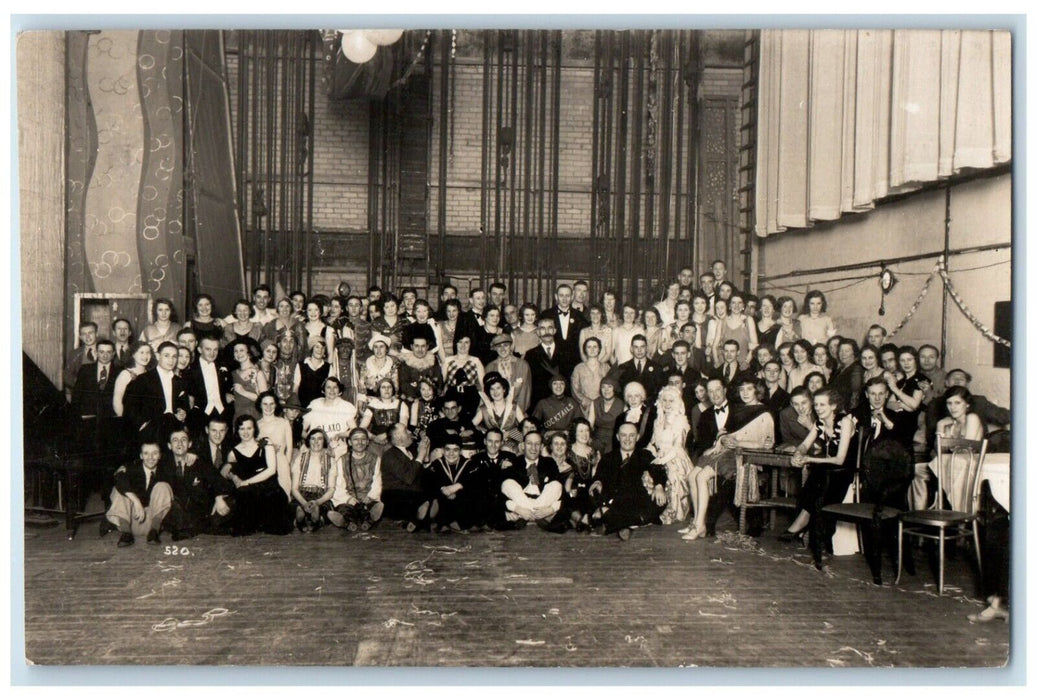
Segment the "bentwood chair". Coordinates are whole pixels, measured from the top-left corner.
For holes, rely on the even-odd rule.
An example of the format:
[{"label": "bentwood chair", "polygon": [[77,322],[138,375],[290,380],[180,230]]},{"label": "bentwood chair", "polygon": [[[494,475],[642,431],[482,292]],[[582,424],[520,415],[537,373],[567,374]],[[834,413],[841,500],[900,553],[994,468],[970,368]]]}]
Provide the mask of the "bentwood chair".
[{"label": "bentwood chair", "polygon": [[[856,525],[860,551],[864,552],[875,582],[881,584],[881,566],[885,525],[899,517],[906,502],[906,494],[914,473],[912,454],[895,440],[872,441],[869,426],[861,426],[858,430],[859,467],[852,485],[852,502],[826,505],[821,510],[824,517],[836,520],[851,522]],[[869,530],[869,537],[863,537],[862,529]]]},{"label": "bentwood chair", "polygon": [[[904,536],[914,536],[938,541],[939,568],[938,573],[938,591],[942,595],[944,587],[945,553],[945,541],[972,538],[974,542],[977,568],[982,577],[982,563],[977,522],[979,515],[979,500],[981,473],[987,450],[987,439],[982,441],[937,437],[936,463],[937,481],[937,495],[932,506],[926,509],[906,512],[900,517],[898,544],[898,583],[903,561]],[[950,509],[942,508],[945,495],[949,497]]]}]

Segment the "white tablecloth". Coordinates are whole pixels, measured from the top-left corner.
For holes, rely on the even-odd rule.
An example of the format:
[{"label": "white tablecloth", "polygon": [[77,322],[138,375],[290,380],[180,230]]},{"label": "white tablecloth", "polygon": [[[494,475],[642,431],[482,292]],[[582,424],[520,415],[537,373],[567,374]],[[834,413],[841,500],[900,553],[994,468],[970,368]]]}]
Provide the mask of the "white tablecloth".
[{"label": "white tablecloth", "polygon": [[[980,481],[987,481],[989,485],[992,496],[1005,510],[1010,512],[1010,453],[987,453],[980,476]],[[944,475],[943,488],[953,509],[960,510],[965,510],[965,499],[963,477],[964,465],[956,463],[964,457],[954,458],[948,455],[944,460],[945,464],[950,463],[950,467]],[[930,470],[935,474],[936,459],[928,464]]]}]

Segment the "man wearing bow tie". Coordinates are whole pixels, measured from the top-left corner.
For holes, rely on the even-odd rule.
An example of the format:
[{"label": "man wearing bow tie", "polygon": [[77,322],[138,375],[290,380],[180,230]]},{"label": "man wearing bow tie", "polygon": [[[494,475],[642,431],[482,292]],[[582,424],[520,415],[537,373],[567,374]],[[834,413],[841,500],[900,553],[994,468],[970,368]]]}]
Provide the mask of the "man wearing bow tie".
[{"label": "man wearing bow tie", "polygon": [[880,376],[868,380],[864,386],[869,404],[859,406],[856,413],[859,426],[870,426],[870,432],[867,438],[871,443],[888,438],[897,441],[909,451],[913,453],[913,442],[917,421],[911,413],[891,411],[887,407],[890,391],[884,378]]},{"label": "man wearing bow tie", "polygon": [[502,471],[501,492],[505,499],[505,520],[509,523],[523,523],[534,522],[550,530],[556,530],[551,521],[560,510],[563,487],[557,464],[552,458],[540,455],[544,440],[537,431],[528,432],[523,441],[523,454],[510,468]]},{"label": "man wearing bow tie", "polygon": [[228,425],[232,420],[235,412],[232,393],[233,381],[230,371],[225,367],[218,364],[219,342],[211,338],[204,338],[199,345],[199,358],[188,370],[186,376],[186,389],[192,400],[193,405],[189,415],[189,425],[197,436],[211,417],[219,415]]},{"label": "man wearing bow tie", "polygon": [[563,370],[564,376],[569,377],[573,369],[580,360],[579,335],[581,330],[588,325],[577,311],[571,307],[574,295],[572,287],[567,284],[560,284],[556,289],[555,297],[556,305],[542,314],[541,318],[549,318],[553,320],[556,328],[556,341],[563,350],[565,356],[572,364]]},{"label": "man wearing bow tie", "polygon": [[707,394],[712,406],[701,413],[699,417],[697,433],[698,437],[690,451],[693,461],[698,460],[705,451],[713,447],[718,437],[726,432],[726,426],[731,412],[731,408],[724,383],[719,379],[714,378],[709,380],[707,384]]},{"label": "man wearing bow tie", "polygon": [[189,538],[197,534],[229,534],[226,524],[231,512],[231,496],[234,490],[232,484],[221,476],[208,460],[204,460],[191,451],[192,443],[186,428],[177,428],[170,435],[168,445],[171,454],[166,459],[172,473],[170,484],[173,494],[173,501],[169,513],[163,521],[163,529],[171,533],[173,541]]},{"label": "man wearing bow tie", "polygon": [[472,289],[470,293],[470,309],[462,313],[457,322],[457,328],[455,332],[455,338],[466,336],[470,338],[476,338],[484,325],[483,317],[487,303],[487,296],[485,290],[477,287]]},{"label": "man wearing bow tie", "polygon": [[623,423],[617,430],[619,447],[603,456],[598,466],[597,479],[589,486],[592,497],[598,495],[605,505],[602,523],[606,534],[617,533],[622,540],[629,540],[630,528],[657,522],[666,505],[666,488],[667,478],[665,466],[653,463],[653,454],[637,446],[638,427],[631,423]]},{"label": "man wearing bow tie", "polygon": [[169,511],[173,497],[170,485],[173,477],[170,467],[162,462],[160,444],[146,439],[141,446],[139,457],[131,463],[118,469],[115,474],[115,486],[111,493],[111,503],[101,527],[102,536],[117,528],[121,533],[118,543],[119,548],[133,545],[136,536],[146,535],[149,544],[160,543],[159,534],[163,520]]}]

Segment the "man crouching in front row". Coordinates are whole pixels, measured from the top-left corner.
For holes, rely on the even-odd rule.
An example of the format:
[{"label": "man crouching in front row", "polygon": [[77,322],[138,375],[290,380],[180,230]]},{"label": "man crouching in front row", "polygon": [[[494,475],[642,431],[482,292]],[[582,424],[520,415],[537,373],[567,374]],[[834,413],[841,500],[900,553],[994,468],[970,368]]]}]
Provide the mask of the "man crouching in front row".
[{"label": "man crouching in front row", "polygon": [[172,483],[174,475],[169,464],[161,459],[162,453],[160,445],[155,441],[145,441],[141,446],[139,457],[130,464],[120,467],[115,474],[115,486],[111,493],[111,504],[101,528],[101,536],[115,529],[120,530],[119,547],[132,546],[136,536],[146,535],[148,543],[159,544],[159,531],[173,501]]}]

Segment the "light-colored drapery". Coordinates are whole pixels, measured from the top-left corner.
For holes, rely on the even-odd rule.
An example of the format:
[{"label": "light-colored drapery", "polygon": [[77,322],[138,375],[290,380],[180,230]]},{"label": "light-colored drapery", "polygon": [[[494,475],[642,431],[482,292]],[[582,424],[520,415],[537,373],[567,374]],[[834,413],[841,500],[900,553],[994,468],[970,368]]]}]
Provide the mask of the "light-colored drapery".
[{"label": "light-colored drapery", "polygon": [[761,236],[873,208],[876,199],[911,190],[968,169],[986,169],[1011,160],[1011,35],[1008,31],[912,30],[768,30],[761,32],[759,69],[755,232]]}]

